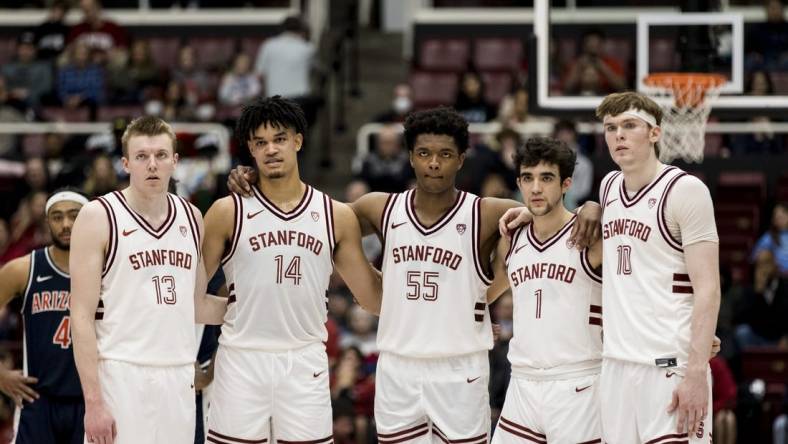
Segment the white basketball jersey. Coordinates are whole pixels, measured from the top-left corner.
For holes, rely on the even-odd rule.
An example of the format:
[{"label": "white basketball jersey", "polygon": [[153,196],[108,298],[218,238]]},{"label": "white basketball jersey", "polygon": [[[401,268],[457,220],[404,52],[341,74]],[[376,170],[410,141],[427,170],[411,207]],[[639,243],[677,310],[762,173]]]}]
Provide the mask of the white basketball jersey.
[{"label": "white basketball jersey", "polygon": [[626,191],[623,174],[619,171],[608,174],[602,183],[603,229],[603,303],[605,315],[604,357],[663,367],[685,367],[689,349],[691,315],[694,302],[692,286],[688,275],[681,243],[671,237],[665,218],[666,201],[672,187],[686,173],[676,167],[666,167],[652,182],[630,197]]},{"label": "white basketball jersey", "polygon": [[232,194],[235,207],[235,222],[232,245],[222,262],[230,296],[219,342],[227,346],[268,351],[290,350],[326,340],[327,302],[326,293],[333,268],[333,253],[335,242],[331,198],[307,185],[301,202],[291,211],[285,212],[276,207],[254,186],[254,196],[245,198]]},{"label": "white basketball jersey", "polygon": [[193,363],[196,355],[194,299],[197,271],[201,257],[198,224],[187,202],[178,197],[168,193],[168,214],[164,223],[156,229],[132,209],[121,192],[116,191],[98,198],[107,213],[110,224],[110,234],[101,284],[101,294],[95,322],[99,359],[119,360],[140,365],[168,366]]},{"label": "white basketball jersey", "polygon": [[493,344],[490,320],[486,300],[486,290],[492,279],[483,272],[479,256],[480,197],[459,191],[454,206],[429,228],[418,220],[414,206],[415,189],[403,193],[390,195],[385,207],[380,228],[384,237],[383,280],[383,297],[377,339],[380,350],[411,357],[448,357],[491,349]]},{"label": "white basketball jersey", "polygon": [[566,244],[576,218],[574,217],[552,237],[542,242],[535,236],[532,223],[515,232],[505,261],[513,297],[514,313],[514,330],[508,353],[513,372],[532,377],[557,377],[598,370],[601,366],[602,336],[601,276],[590,266],[586,250],[580,251]]}]

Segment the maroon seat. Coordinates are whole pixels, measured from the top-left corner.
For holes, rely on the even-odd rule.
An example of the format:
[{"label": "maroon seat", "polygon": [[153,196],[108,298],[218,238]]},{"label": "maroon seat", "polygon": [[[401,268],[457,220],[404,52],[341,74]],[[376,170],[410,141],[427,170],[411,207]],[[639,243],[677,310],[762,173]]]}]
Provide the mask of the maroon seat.
[{"label": "maroon seat", "polygon": [[451,105],[455,103],[458,87],[458,79],[456,74],[450,73],[421,72],[417,71],[410,74],[409,82],[412,89],[414,103],[417,108],[423,108],[441,105]]},{"label": "maroon seat", "polygon": [[25,134],[22,139],[22,148],[25,158],[37,157],[41,157],[45,155],[46,148],[45,145],[45,135],[41,134]]},{"label": "maroon seat", "polygon": [[775,90],[775,94],[780,95],[784,95],[788,94],[788,72],[784,71],[778,72],[771,72],[771,79]]},{"label": "maroon seat", "polygon": [[13,37],[0,38],[0,65],[11,61],[15,58],[16,48],[16,38]]},{"label": "maroon seat", "polygon": [[177,64],[179,50],[181,46],[181,39],[177,37],[155,37],[148,40],[151,53],[151,56],[158,67],[163,68],[168,70],[174,68]]},{"label": "maroon seat", "polygon": [[461,72],[467,71],[470,52],[470,46],[468,40],[464,39],[427,39],[421,43],[419,53],[419,60],[418,64],[421,69],[434,71],[439,70]]},{"label": "maroon seat", "polygon": [[196,62],[199,67],[208,69],[217,68],[223,71],[229,68],[236,51],[236,42],[234,38],[230,37],[194,37],[189,40],[189,44],[195,50]]},{"label": "maroon seat", "polygon": [[764,173],[759,171],[738,171],[736,172],[722,172],[719,177],[716,192],[716,202],[728,202],[733,203],[750,202],[754,202],[759,204],[765,200],[766,196],[766,178]]},{"label": "maroon seat", "polygon": [[482,72],[481,76],[484,86],[484,90],[485,100],[489,103],[497,106],[506,95],[511,91],[512,85],[512,75],[508,72]]},{"label": "maroon seat", "polygon": [[524,54],[522,40],[515,38],[477,38],[474,42],[473,62],[477,70],[482,71],[505,70],[514,71],[518,70],[522,62]]},{"label": "maroon seat", "polygon": [[42,116],[46,121],[61,122],[86,122],[90,120],[89,108],[84,108],[70,109],[58,107],[44,107],[42,110]]},{"label": "maroon seat", "polygon": [[265,40],[265,37],[244,37],[240,39],[240,51],[245,54],[249,56],[251,60],[253,65],[257,57],[258,52],[262,44]]},{"label": "maroon seat", "polygon": [[111,121],[117,118],[125,118],[132,119],[143,115],[144,111],[141,106],[135,106],[108,106],[100,107],[97,112],[97,120],[103,122]]},{"label": "maroon seat", "polygon": [[722,204],[715,206],[715,218],[720,235],[734,235],[739,234],[743,235],[756,236],[760,225],[760,207],[758,203],[742,204]]},{"label": "maroon seat", "polygon": [[650,72],[662,72],[674,70],[677,66],[677,53],[675,49],[675,43],[673,39],[667,38],[658,38],[650,41],[649,46],[649,68]]}]

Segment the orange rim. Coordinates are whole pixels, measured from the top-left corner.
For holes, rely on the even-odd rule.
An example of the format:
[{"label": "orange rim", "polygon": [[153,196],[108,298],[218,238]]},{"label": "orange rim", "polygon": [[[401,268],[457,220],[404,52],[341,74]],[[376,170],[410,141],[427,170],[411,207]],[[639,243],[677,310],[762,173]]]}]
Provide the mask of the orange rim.
[{"label": "orange rim", "polygon": [[685,73],[668,72],[664,73],[656,73],[648,75],[644,80],[645,84],[652,87],[675,88],[692,85],[701,87],[704,89],[721,86],[726,81],[726,77],[720,74],[702,73]]}]

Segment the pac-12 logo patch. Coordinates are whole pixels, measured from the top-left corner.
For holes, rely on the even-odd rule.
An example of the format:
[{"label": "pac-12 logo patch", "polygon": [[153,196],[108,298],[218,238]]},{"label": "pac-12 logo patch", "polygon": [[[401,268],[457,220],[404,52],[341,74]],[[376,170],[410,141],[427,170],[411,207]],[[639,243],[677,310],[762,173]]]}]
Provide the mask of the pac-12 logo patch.
[{"label": "pac-12 logo patch", "polygon": [[653,208],[657,201],[657,199],[655,198],[650,198],[648,201],[648,205],[649,209]]},{"label": "pac-12 logo patch", "polygon": [[186,226],[182,225],[178,228],[180,229],[180,233],[185,237],[187,236],[187,230]]},{"label": "pac-12 logo patch", "polygon": [[466,224],[457,224],[456,227],[458,234],[462,235],[466,230]]},{"label": "pac-12 logo patch", "polygon": [[318,221],[320,216],[318,212],[316,211],[312,211],[311,214],[312,219],[317,222]]}]

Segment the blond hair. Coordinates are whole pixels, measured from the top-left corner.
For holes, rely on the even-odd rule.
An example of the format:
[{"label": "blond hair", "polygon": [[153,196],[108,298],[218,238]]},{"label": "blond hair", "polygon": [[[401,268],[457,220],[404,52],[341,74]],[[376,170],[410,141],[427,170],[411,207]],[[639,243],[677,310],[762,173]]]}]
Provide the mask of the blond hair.
[{"label": "blond hair", "polygon": [[[601,104],[596,109],[595,115],[602,120],[606,115],[615,116],[625,112],[630,109],[634,109],[644,111],[652,115],[655,119],[657,126],[661,125],[663,114],[661,107],[649,97],[636,92],[629,91],[627,92],[614,93],[605,97]],[[658,142],[654,144],[655,149],[655,153],[659,158],[659,147]]]},{"label": "blond hair", "polygon": [[131,121],[128,125],[123,134],[121,139],[122,147],[122,152],[124,157],[128,156],[128,144],[130,139],[135,136],[156,136],[165,134],[172,140],[173,153],[175,153],[177,146],[175,133],[170,124],[160,118],[153,116],[142,116]]}]

